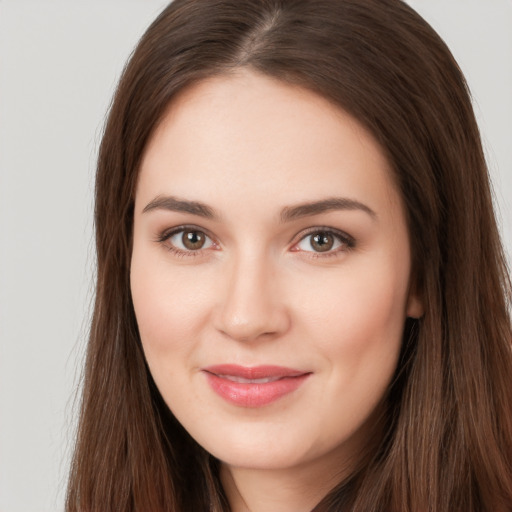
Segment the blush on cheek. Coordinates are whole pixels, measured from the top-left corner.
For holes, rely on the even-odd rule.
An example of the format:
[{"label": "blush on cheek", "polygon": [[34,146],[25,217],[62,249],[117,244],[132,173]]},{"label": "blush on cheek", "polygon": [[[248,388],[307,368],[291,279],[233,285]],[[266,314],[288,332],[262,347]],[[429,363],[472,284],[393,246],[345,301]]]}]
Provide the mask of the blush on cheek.
[{"label": "blush on cheek", "polygon": [[176,294],[175,290],[178,285],[175,281],[172,288],[161,281],[154,282],[136,275],[132,282],[132,292],[135,312],[144,353],[153,373],[159,368],[172,365],[172,361],[188,357],[193,350],[200,338],[199,332],[204,321],[204,304],[191,294]]},{"label": "blush on cheek", "polygon": [[338,316],[330,315],[330,320],[325,322],[322,336],[323,350],[329,354],[337,373],[337,379],[340,389],[351,390],[349,394],[361,397],[368,393],[364,401],[370,404],[376,404],[380,399],[394,373],[401,347],[405,317],[403,313],[403,299],[393,287],[384,281],[381,286],[372,288],[363,286],[358,289],[352,288],[343,301],[337,302]]},{"label": "blush on cheek", "polygon": [[136,315],[141,339],[145,352],[150,352],[156,356],[161,357],[174,353],[186,353],[187,346],[191,345],[187,341],[187,330],[186,325],[191,321],[177,311],[167,308],[162,308],[161,305],[141,302],[139,306],[135,305]]}]

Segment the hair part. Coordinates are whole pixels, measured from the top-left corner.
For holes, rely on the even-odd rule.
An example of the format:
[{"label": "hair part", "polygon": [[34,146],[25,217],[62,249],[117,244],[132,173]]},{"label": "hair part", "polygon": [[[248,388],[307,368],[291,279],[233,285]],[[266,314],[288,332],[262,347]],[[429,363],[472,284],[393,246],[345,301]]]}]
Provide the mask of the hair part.
[{"label": "hair part", "polygon": [[131,511],[230,510],[218,479],[218,464],[182,428],[165,405],[153,381],[144,358],[130,294],[130,269],[134,196],[140,162],[151,135],[176,95],[195,82],[246,68],[317,93],[358,119],[377,139],[388,158],[405,207],[412,250],[415,285],[421,293],[425,309],[424,318],[406,324],[401,361],[386,400],[383,438],[361,459],[359,467],[314,509],[318,511],[338,511],[342,505],[353,512],[392,510],[401,512],[506,510],[512,503],[512,442],[510,288],[507,267],[494,216],[488,174],[467,85],[448,48],[430,26],[401,0],[174,0],[146,31],[125,69],[112,104],[98,158],[95,217],[97,260],[96,302],[88,348],[78,438],[71,471],[66,512],[98,510]]}]

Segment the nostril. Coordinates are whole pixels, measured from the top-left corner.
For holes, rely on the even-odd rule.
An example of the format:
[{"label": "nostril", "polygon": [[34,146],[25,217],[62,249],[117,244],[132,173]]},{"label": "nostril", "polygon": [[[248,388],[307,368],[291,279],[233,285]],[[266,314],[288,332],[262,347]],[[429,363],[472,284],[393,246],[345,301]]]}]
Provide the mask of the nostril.
[{"label": "nostril", "polygon": [[233,311],[225,310],[220,313],[216,321],[217,330],[225,336],[241,342],[250,342],[256,339],[267,339],[273,337],[278,336],[287,330],[289,323],[287,313],[285,307],[272,307],[271,310],[266,311],[254,309],[247,309],[243,315],[239,309],[235,315]]}]

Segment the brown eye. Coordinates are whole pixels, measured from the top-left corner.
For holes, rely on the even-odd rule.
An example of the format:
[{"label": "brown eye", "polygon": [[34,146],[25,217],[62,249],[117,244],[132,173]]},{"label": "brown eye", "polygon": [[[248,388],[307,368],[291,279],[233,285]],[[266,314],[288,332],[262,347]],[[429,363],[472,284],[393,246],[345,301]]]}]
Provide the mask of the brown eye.
[{"label": "brown eye", "polygon": [[320,232],[310,236],[310,244],[313,249],[317,252],[324,252],[328,251],[332,249],[334,245],[335,239],[333,235],[329,233]]},{"label": "brown eye", "polygon": [[204,250],[216,248],[216,246],[212,239],[207,234],[200,230],[191,228],[186,229],[182,228],[175,231],[169,235],[163,235],[160,240],[162,242],[171,250],[179,253],[192,255],[194,253],[199,253]]},{"label": "brown eye", "polygon": [[294,246],[293,250],[308,253],[314,253],[319,254],[324,252],[326,256],[348,251],[355,246],[355,240],[349,235],[337,230],[328,230],[320,229],[316,231],[312,230],[307,234]]},{"label": "brown eye", "polygon": [[205,243],[206,239],[205,234],[199,231],[184,231],[182,235],[182,243],[185,248],[189,250],[197,250],[202,249]]}]

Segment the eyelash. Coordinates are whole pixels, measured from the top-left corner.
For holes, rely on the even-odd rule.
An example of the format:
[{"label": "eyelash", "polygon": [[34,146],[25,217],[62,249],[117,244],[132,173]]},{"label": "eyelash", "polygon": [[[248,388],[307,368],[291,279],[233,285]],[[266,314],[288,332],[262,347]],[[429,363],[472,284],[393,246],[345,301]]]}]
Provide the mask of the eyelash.
[{"label": "eyelash", "polygon": [[158,237],[156,241],[163,244],[166,248],[169,251],[178,257],[196,257],[201,256],[201,254],[204,249],[192,250],[182,250],[167,242],[174,236],[180,233],[189,232],[194,232],[203,234],[216,245],[212,238],[204,229],[191,225],[184,225],[162,232]]},{"label": "eyelash", "polygon": [[[291,250],[294,252],[302,252],[295,248],[302,242],[309,237],[316,234],[330,235],[338,242],[340,243],[340,247],[333,250],[329,250],[324,252],[316,251],[301,251],[308,254],[307,257],[316,259],[321,258],[335,257],[340,255],[340,253],[346,253],[354,249],[356,245],[355,239],[346,233],[329,227],[318,226],[307,230],[301,233],[298,241],[294,243]],[[197,257],[202,255],[203,251],[208,249],[186,250],[178,249],[174,244],[167,243],[175,235],[186,232],[191,232],[202,233],[210,240],[214,247],[219,247],[211,236],[203,229],[192,225],[183,225],[163,232],[159,235],[156,241],[165,245],[166,249],[178,257]]]},{"label": "eyelash", "polygon": [[[342,231],[328,227],[320,226],[315,226],[317,227],[310,228],[300,234],[299,240],[293,244],[293,247],[297,247],[302,241],[315,234],[329,235],[331,236],[340,243],[340,247],[336,249],[324,252],[316,251],[302,251],[308,253],[308,257],[317,259],[318,258],[338,257],[342,254],[349,252],[355,248],[356,242],[353,237]],[[293,252],[298,252],[300,250],[291,248]]]}]

